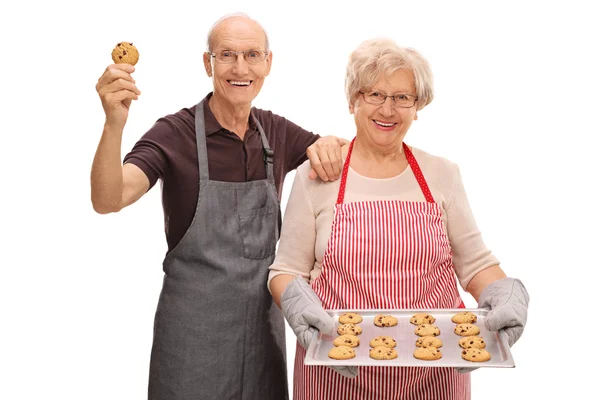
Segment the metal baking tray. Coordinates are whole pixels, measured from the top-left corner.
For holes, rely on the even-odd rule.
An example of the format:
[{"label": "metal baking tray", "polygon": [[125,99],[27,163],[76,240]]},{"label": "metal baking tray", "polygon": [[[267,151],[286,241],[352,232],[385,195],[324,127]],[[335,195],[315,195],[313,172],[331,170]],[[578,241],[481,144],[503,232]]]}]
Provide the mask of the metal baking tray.
[{"label": "metal baking tray", "polygon": [[[327,335],[317,332],[313,337],[307,350],[305,358],[305,365],[337,365],[360,366],[399,366],[422,367],[480,367],[513,368],[515,365],[505,336],[488,330],[484,322],[489,310],[483,309],[461,308],[459,309],[412,309],[390,310],[325,310],[336,319],[336,330],[339,325],[338,319],[340,315],[346,312],[353,312],[359,314],[363,317],[363,321],[359,324],[362,329],[359,346],[355,347],[356,357],[346,360],[335,360],[329,357],[327,352],[334,347],[333,342],[338,335],[335,331],[333,335]],[[454,333],[455,323],[450,320],[455,313],[469,311],[477,316],[476,325],[482,330],[478,336],[482,337],[486,343],[486,349],[491,355],[491,360],[484,362],[472,362],[461,359],[461,348],[458,343],[462,337]],[[440,330],[439,337],[444,345],[440,348],[442,359],[428,361],[415,358],[412,354],[417,347],[415,343],[419,336],[414,333],[416,326],[410,323],[410,318],[417,313],[430,313],[436,320],[433,325],[437,326]],[[397,344],[395,349],[398,354],[397,358],[390,360],[375,360],[369,356],[370,347],[369,343],[375,336],[390,336],[396,340]],[[374,317],[379,314],[391,315],[398,319],[398,325],[391,327],[379,327],[374,324]]]}]

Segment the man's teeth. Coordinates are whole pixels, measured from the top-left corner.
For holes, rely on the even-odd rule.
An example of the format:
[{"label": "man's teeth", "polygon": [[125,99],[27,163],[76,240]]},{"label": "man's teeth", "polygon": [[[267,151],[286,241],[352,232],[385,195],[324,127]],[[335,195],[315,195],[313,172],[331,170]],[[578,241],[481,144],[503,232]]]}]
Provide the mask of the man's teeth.
[{"label": "man's teeth", "polygon": [[390,127],[394,125],[394,123],[385,123],[375,120],[374,121],[375,123],[381,126],[386,127]]},{"label": "man's teeth", "polygon": [[231,84],[239,86],[249,86],[251,82],[249,81],[230,81]]}]

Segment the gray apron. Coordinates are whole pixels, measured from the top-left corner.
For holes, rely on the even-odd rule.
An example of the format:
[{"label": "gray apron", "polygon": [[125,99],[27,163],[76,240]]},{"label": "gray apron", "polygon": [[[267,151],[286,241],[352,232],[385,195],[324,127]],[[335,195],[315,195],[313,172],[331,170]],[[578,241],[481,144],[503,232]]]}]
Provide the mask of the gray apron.
[{"label": "gray apron", "polygon": [[156,312],[150,365],[149,400],[197,400],[204,399],[227,400],[231,399],[276,400],[288,399],[285,347],[285,327],[283,317],[267,289],[268,268],[274,259],[281,220],[278,197],[273,174],[273,155],[262,127],[252,115],[260,133],[268,179],[240,183],[209,180],[203,102],[196,106],[196,135],[199,169],[199,196],[193,221],[181,241],[166,255],[163,265],[165,276]]}]

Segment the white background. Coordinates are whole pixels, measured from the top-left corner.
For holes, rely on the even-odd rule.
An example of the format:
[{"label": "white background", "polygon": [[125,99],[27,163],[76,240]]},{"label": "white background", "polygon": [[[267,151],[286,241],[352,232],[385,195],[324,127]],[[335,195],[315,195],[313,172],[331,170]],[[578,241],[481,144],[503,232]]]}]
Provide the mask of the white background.
[{"label": "white background", "polygon": [[[117,41],[132,41],[142,53],[134,76],[143,95],[133,104],[123,143],[123,155],[159,117],[196,103],[212,88],[201,62],[208,27],[226,12],[245,11],[262,23],[269,34],[274,55],[272,71],[255,103],[316,132],[352,139],[355,127],[344,99],[343,81],[348,54],[363,40],[383,35],[421,51],[431,63],[435,77],[435,100],[419,114],[405,141],[459,164],[473,209],[484,238],[509,275],[523,279],[531,296],[529,320],[524,336],[513,348],[516,369],[480,369],[472,374],[473,399],[573,398],[589,393],[597,377],[597,318],[599,224],[597,151],[599,91],[598,22],[590,2],[445,2],[389,1],[335,2],[193,1],[117,1],[59,2],[36,1],[4,6],[0,16],[1,63],[0,110],[1,223],[0,328],[0,399],[145,399],[154,313],[162,281],[161,261],[166,251],[159,184],[133,206],[113,215],[95,215],[90,202],[89,171],[103,125],[103,113],[94,85],[111,60],[110,53]],[[291,371],[295,338],[288,328],[288,356]],[[287,176],[283,201],[285,207],[294,173]],[[467,307],[475,307],[474,300],[466,296]]]}]

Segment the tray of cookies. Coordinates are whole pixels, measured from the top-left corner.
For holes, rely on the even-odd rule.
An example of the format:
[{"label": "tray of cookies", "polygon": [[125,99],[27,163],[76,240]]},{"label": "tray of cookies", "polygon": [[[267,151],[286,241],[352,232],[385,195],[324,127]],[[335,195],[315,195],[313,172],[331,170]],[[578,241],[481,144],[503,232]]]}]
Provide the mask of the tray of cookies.
[{"label": "tray of cookies", "polygon": [[511,368],[515,366],[511,352],[505,337],[486,328],[485,321],[488,309],[414,309],[392,310],[326,310],[337,321],[337,331],[330,336],[316,332],[306,352],[305,365],[403,366],[420,367],[452,367],[461,368],[486,367]]}]

